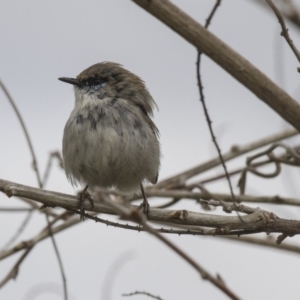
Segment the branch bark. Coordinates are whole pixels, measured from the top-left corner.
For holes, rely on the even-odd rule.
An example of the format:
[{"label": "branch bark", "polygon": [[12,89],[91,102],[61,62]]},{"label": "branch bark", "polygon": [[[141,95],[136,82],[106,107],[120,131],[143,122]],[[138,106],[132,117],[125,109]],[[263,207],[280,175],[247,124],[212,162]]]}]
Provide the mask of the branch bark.
[{"label": "branch bark", "polygon": [[182,11],[168,0],[131,0],[165,24],[198,49],[198,51],[204,53],[241,83],[251,91],[261,100],[270,107],[289,123],[295,127],[300,132],[300,105],[290,96],[286,92],[280,88],[265,75],[240,55],[193,19],[188,15]]},{"label": "branch bark", "polygon": [[[282,132],[264,138],[250,143],[242,146],[233,146],[230,151],[223,154],[224,161],[228,161],[235,158],[254,150],[287,138],[292,137],[300,133],[293,129],[289,129]],[[179,186],[184,185],[186,180],[191,178],[203,172],[213,168],[221,164],[220,159],[221,158],[217,157],[206,162],[172,177],[161,181],[155,185],[155,189],[163,187],[172,188]]]},{"label": "branch bark", "polygon": [[[217,215],[195,212],[184,210],[171,210],[151,208],[148,216],[148,220],[164,223],[173,224],[200,226],[212,228],[214,234],[223,233],[233,234],[236,230],[252,233],[254,232],[265,232],[270,233],[272,232],[283,233],[289,236],[300,234],[300,221],[284,219],[278,217],[273,213],[240,205],[240,211],[250,212],[249,214],[238,217],[236,216]],[[53,208],[57,206],[73,210],[78,208],[78,198],[74,196],[40,189],[18,184],[0,179],[0,191],[4,193],[8,196],[18,196],[28,198],[42,203]],[[84,209],[95,212],[108,214],[117,215],[117,211],[112,208],[95,201],[93,209],[90,203],[84,203]],[[129,206],[129,207],[138,209],[138,206]],[[223,202],[219,201],[221,206]]]}]

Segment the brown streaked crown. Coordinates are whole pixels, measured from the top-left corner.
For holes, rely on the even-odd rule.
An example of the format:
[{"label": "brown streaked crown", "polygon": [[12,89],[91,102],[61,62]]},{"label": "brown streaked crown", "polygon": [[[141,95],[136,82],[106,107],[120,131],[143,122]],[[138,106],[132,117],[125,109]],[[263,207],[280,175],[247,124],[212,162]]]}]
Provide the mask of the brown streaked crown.
[{"label": "brown streaked crown", "polygon": [[148,114],[152,115],[153,108],[157,105],[148,91],[143,80],[139,77],[131,72],[125,69],[119,64],[111,62],[101,62],[93,65],[83,71],[77,76],[77,80],[84,83],[87,82],[91,82],[96,79],[99,79],[107,83],[110,87],[114,89],[116,97],[125,99],[131,101],[137,105],[142,107]]}]

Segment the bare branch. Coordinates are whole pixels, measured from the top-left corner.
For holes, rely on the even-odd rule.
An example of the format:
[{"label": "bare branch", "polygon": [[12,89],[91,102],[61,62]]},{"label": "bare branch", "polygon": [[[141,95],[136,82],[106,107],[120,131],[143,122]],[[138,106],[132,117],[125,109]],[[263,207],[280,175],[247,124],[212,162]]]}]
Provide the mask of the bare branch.
[{"label": "bare branch", "polygon": [[17,277],[19,269],[19,267],[23,261],[32,249],[32,246],[29,246],[27,249],[19,259],[11,270],[8,274],[0,283],[0,289],[8,282],[12,279],[15,279]]},{"label": "bare branch", "polygon": [[17,239],[23,232],[27,225],[31,219],[33,211],[32,208],[27,214],[23,221],[21,223],[15,234],[13,234],[13,235],[5,245],[1,248],[0,252],[7,248],[14,243]]},{"label": "bare branch", "polygon": [[39,187],[42,187],[42,184],[37,162],[36,156],[34,150],[28,131],[21,115],[15,103],[8,90],[5,86],[3,82],[0,80],[0,86],[6,96],[14,111],[20,123],[28,145],[32,158],[32,163],[34,171],[35,171]]},{"label": "bare branch", "polygon": [[218,236],[218,238],[226,239],[234,242],[251,244],[265,247],[278,250],[283,250],[299,255],[300,253],[300,247],[296,245],[286,243],[278,245],[275,240],[276,239],[267,237],[268,238],[258,238],[246,236],[239,237],[231,236]]},{"label": "bare branch", "polygon": [[[182,235],[190,235],[194,236],[201,235],[201,236],[206,235],[211,236],[236,235],[240,236],[256,233],[260,231],[254,230],[237,230],[233,232],[227,232],[220,230],[213,230],[197,226],[191,227],[193,226],[188,226],[182,225],[183,229],[163,228],[164,227],[158,228],[154,228],[157,232],[181,236]],[[135,231],[140,232],[144,232],[148,230],[138,225],[136,226],[127,224],[123,224],[106,220],[100,218],[95,215],[91,215],[84,212],[84,217],[106,225],[118,228]],[[80,211],[70,210],[75,214],[80,215]],[[174,226],[178,227],[181,226],[177,224]],[[155,222],[158,223],[160,222]]]},{"label": "bare branch", "polygon": [[121,295],[124,297],[128,297],[136,295],[145,295],[151,298],[159,300],[164,300],[161,297],[157,296],[155,296],[147,292],[143,291],[135,291],[135,292],[124,294]]},{"label": "bare branch", "polygon": [[216,0],[215,4],[212,9],[207,19],[206,18],[205,28],[208,28],[216,12],[216,11],[220,5],[221,4],[221,0]]},{"label": "bare branch", "polygon": [[[300,13],[295,6],[293,2],[293,1],[290,0],[280,1],[281,7],[280,12],[284,17],[290,21],[296,26],[299,28],[300,28]],[[265,1],[259,0],[252,0],[256,3],[259,4],[263,7],[270,11],[268,6]]]},{"label": "bare branch", "polygon": [[[277,8],[272,1],[273,0],[265,0],[266,2],[270,7],[273,11],[277,18],[281,26],[282,30],[281,34],[285,39],[299,62],[300,62],[300,53],[296,47],[295,46],[289,35],[288,30],[285,24],[285,22],[281,14]],[[300,73],[300,68],[299,71]]]},{"label": "bare branch", "polygon": [[63,169],[63,160],[59,151],[54,151],[50,153],[47,164],[42,181],[43,185],[44,188],[48,180],[50,174],[51,166],[52,168],[52,163],[54,159],[57,159],[61,168]]},{"label": "bare branch", "polygon": [[[206,192],[194,192],[183,190],[156,190],[152,189],[145,191],[148,198],[153,197],[169,198],[184,199],[193,199],[197,201],[201,199],[208,200],[221,200],[227,202],[233,202],[231,194],[215,193],[210,192],[208,195]],[[279,205],[283,205],[300,206],[300,199],[278,196],[279,195],[272,196],[258,195],[260,196],[250,195],[236,195],[236,202],[259,203],[265,203]]]},{"label": "bare branch", "polygon": [[150,13],[180,35],[197,48],[199,52],[203,52],[241,83],[256,95],[260,99],[275,111],[285,120],[291,124],[300,131],[300,105],[289,95],[249,62],[227,45],[181,10],[168,0],[132,0],[138,5]]},{"label": "bare branch", "polygon": [[232,299],[241,299],[225,285],[223,281],[218,278],[213,277],[192,258],[186,253],[154,229],[149,225],[145,218],[140,211],[136,208],[134,209],[126,207],[109,200],[104,197],[104,203],[110,206],[117,211],[119,215],[122,219],[126,219],[137,223],[141,225],[152,235],[153,235],[166,245],[181,257],[195,269],[199,274],[203,280],[207,280],[211,282],[214,286],[218,288],[222,291],[228,296]]},{"label": "bare branch", "polygon": [[49,218],[50,217],[46,214],[45,216],[47,220],[48,229],[52,244],[58,261],[59,265],[60,272],[62,277],[63,287],[64,295],[64,299],[67,300],[68,298],[67,282],[65,273],[61,257],[53,234],[51,224]]},{"label": "bare branch", "polygon": [[[228,233],[220,230],[211,230],[197,226],[177,225],[175,226],[183,229],[164,228],[160,228],[154,229],[161,233],[176,235],[190,235],[195,236],[199,235],[204,236],[229,236],[233,235],[242,236],[246,234],[251,234],[261,232],[257,230],[237,230],[233,232]],[[20,242],[20,243],[12,248],[5,251],[0,252],[0,260],[4,259],[10,256],[31,246],[34,246],[44,239],[49,238],[49,231],[45,227],[38,235],[33,238],[29,240]],[[105,220],[96,216],[97,213],[87,214],[85,212],[84,217],[103,224],[117,228],[121,228],[138,232],[145,232],[146,230],[139,225],[135,225],[123,224],[116,222]],[[62,224],[52,228],[53,235],[62,231],[68,228],[80,223],[80,219],[76,217],[71,217]],[[299,251],[293,245],[281,245],[279,249],[293,251]],[[81,215],[80,211],[69,209],[71,211],[79,216]],[[53,221],[51,225],[53,225]],[[275,240],[274,245],[275,247]]]},{"label": "bare branch", "polygon": [[[282,132],[250,143],[242,146],[233,146],[227,153],[223,154],[224,161],[228,161],[232,159],[240,156],[254,150],[284,139],[300,134],[296,130],[290,129]],[[169,188],[176,187],[184,185],[186,180],[203,172],[213,168],[220,165],[220,161],[219,156],[215,158],[181,173],[170,178],[164,180],[155,185],[155,188],[163,188],[161,187]]]},{"label": "bare branch", "polygon": [[8,213],[6,212],[10,213],[9,212],[15,213],[20,212],[30,212],[34,210],[33,208],[18,208],[10,207],[6,207],[4,208],[0,208],[0,212],[3,212]]},{"label": "bare branch", "polygon": [[[246,178],[248,171],[260,177],[267,178],[271,178],[275,177],[279,175],[281,171],[281,164],[285,164],[293,166],[300,166],[300,162],[299,147],[290,148],[290,146],[280,143],[275,143],[267,149],[247,158],[247,166],[243,170],[240,178],[238,184],[241,194],[245,194],[246,182]],[[276,169],[272,172],[266,173],[261,172],[258,168],[259,164],[254,164],[253,161],[257,159],[260,159],[265,156],[268,158],[262,163],[268,162],[269,163],[273,163]],[[282,148],[285,150],[285,154],[278,156],[273,152],[278,148]]]},{"label": "bare branch", "polygon": [[[34,149],[27,129],[24,121],[15,103],[7,89],[0,79],[0,86],[2,89],[8,100],[12,106],[17,117],[18,118],[22,128],[29,148],[32,158],[33,164],[33,168],[36,174],[39,188],[43,188],[43,182],[42,182],[38,167],[37,161]],[[64,292],[65,300],[67,300],[67,294],[65,277],[63,267],[56,243],[55,242],[54,238],[51,233],[51,228],[49,228],[49,230],[54,248],[59,264],[59,265],[63,280]],[[47,213],[46,215],[46,220],[49,225],[49,221]],[[20,264],[19,263],[17,267],[18,269]]]},{"label": "bare branch", "polygon": [[[10,249],[0,252],[0,260],[4,259],[24,249],[27,249],[28,247],[32,247],[39,243],[41,241],[45,239],[50,237],[49,235],[48,224],[47,227],[44,229],[37,235],[33,238],[29,240],[21,242]],[[62,224],[52,228],[52,233],[53,235],[64,230],[73,226],[80,223],[80,219],[76,217],[71,217]]]},{"label": "bare branch", "polygon": [[[184,210],[168,210],[152,208],[148,215],[148,219],[152,221],[173,224],[193,225],[213,228],[217,228],[216,231],[221,231],[229,234],[239,230],[261,232],[274,232],[285,233],[289,235],[300,234],[300,221],[283,219],[278,217],[272,213],[257,209],[254,213],[242,216],[242,222],[239,217],[218,215],[200,213]],[[10,196],[20,196],[44,203],[48,206],[59,206],[68,209],[78,209],[78,201],[77,197],[69,195],[42,190],[14,183],[8,181],[0,180],[0,190]],[[90,203],[84,203],[84,210],[116,215],[116,211],[106,205],[99,203],[95,203],[93,208]],[[133,208],[137,208],[137,206],[127,206]]]},{"label": "bare branch", "polygon": [[[235,201],[235,197],[230,177],[222,154],[221,149],[218,143],[212,127],[212,122],[209,115],[205,100],[205,96],[204,95],[200,69],[201,65],[201,54],[202,54],[199,50],[197,56],[196,68],[197,80],[199,91],[200,97],[200,101],[202,104],[203,109],[206,120],[209,130],[213,143],[214,144],[218,154],[220,161],[225,173],[226,178],[228,182],[230,193],[234,203]],[[205,27],[207,29],[217,9],[221,2],[221,0],[217,0],[206,22]]]}]

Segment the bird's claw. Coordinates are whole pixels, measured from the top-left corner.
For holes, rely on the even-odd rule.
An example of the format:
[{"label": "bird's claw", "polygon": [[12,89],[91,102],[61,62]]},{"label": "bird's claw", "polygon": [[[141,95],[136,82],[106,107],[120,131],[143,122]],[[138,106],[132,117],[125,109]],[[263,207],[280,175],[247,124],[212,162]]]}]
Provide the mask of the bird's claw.
[{"label": "bird's claw", "polygon": [[145,215],[149,215],[148,214],[150,210],[150,206],[148,201],[144,199],[144,201],[139,205],[139,209],[143,209],[143,211]]},{"label": "bird's claw", "polygon": [[85,215],[84,204],[85,200],[88,200],[93,208],[94,206],[94,201],[91,196],[88,192],[86,187],[84,190],[78,193],[79,195],[79,202],[80,216],[80,220],[84,221],[84,213]]}]

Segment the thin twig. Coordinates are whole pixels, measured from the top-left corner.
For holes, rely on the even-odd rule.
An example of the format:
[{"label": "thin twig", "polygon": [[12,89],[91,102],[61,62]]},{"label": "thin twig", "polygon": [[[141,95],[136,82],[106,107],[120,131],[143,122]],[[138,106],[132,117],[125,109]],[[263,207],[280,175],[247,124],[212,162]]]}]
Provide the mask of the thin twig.
[{"label": "thin twig", "polygon": [[[252,151],[284,139],[290,138],[299,134],[298,130],[292,129],[288,129],[276,134],[269,136],[263,138],[242,146],[233,146],[230,151],[226,152],[223,156],[224,161],[228,161],[235,158]],[[186,181],[187,180],[197,175],[213,168],[220,165],[220,160],[219,156],[204,163],[180,173],[167,179],[161,181],[155,185],[155,188],[171,188],[179,186],[184,186]]]},{"label": "thin twig", "polygon": [[15,242],[19,236],[23,233],[27,226],[30,220],[33,215],[33,210],[31,209],[28,213],[24,219],[21,223],[19,227],[16,232],[9,240],[0,250],[0,252],[7,248]]},{"label": "thin twig", "polygon": [[291,124],[300,131],[300,106],[298,102],[290,96],[287,92],[280,88],[265,75],[256,68],[247,60],[240,55],[229,46],[218,38],[212,33],[203,27],[189,15],[183,11],[171,1],[167,0],[131,0],[147,11],[182,37],[188,42],[195,46],[198,50],[213,60],[217,64],[231,75],[264,102],[273,110],[277,112],[282,118]]},{"label": "thin twig", "polygon": [[[170,198],[174,197],[182,199],[192,199],[197,200],[201,199],[208,200],[214,199],[215,200],[220,200],[227,202],[233,202],[232,197],[230,194],[219,193],[215,193],[211,192],[208,194],[204,192],[194,192],[183,190],[150,190],[145,192],[148,198],[155,197],[166,198]],[[283,205],[300,206],[300,198],[294,198],[284,197],[277,195],[273,196],[259,195],[260,196],[252,195],[236,195],[236,202],[259,203],[265,203],[277,205]]]},{"label": "thin twig", "polygon": [[[34,149],[27,129],[24,121],[15,103],[8,90],[5,86],[1,80],[0,81],[0,87],[1,87],[9,102],[12,106],[15,113],[20,123],[22,128],[32,157],[33,167],[34,170],[37,178],[38,184],[38,185],[42,190],[43,186],[43,182],[42,182],[38,167],[37,161]],[[65,272],[64,272],[62,263],[56,243],[52,234],[52,232],[49,223],[48,215],[46,213],[46,219],[47,223],[49,226],[49,231],[58,261],[61,273],[63,280],[64,292],[65,300],[67,300],[67,293],[65,276]],[[19,268],[20,263],[17,267]]]},{"label": "thin twig", "polygon": [[21,201],[29,205],[30,205],[32,210],[36,210],[41,213],[46,213],[50,216],[55,218],[56,216],[57,218],[57,213],[53,212],[55,211],[49,208],[43,210],[39,210],[41,209],[41,205],[32,200],[20,197],[17,197],[16,199]]},{"label": "thin twig", "polygon": [[[226,178],[228,182],[230,192],[232,196],[233,202],[235,202],[235,197],[230,177],[222,154],[212,127],[212,122],[209,115],[207,107],[205,102],[205,98],[203,90],[203,86],[202,82],[200,69],[201,63],[201,54],[203,54],[199,51],[198,50],[196,67],[197,73],[197,79],[199,90],[200,98],[201,104],[202,102],[203,109],[209,129],[211,137],[216,149],[223,168],[226,175]],[[209,28],[208,27],[217,9],[221,2],[221,0],[217,0],[207,20],[206,21],[205,28]]]},{"label": "thin twig", "polygon": [[49,154],[49,156],[45,171],[43,177],[42,183],[44,188],[49,178],[50,172],[52,165],[54,159],[57,159],[61,168],[63,169],[63,160],[59,151],[54,151]]},{"label": "thin twig", "polygon": [[[40,231],[40,233],[33,237],[33,238],[26,241],[23,241],[11,248],[2,252],[0,252],[0,260],[4,259],[20,251],[29,247],[34,246],[43,240],[50,237],[49,235],[48,224],[44,229]],[[80,223],[80,222],[79,218],[75,217],[71,217],[63,223],[53,228],[52,229],[52,234],[55,234],[71,227]]]},{"label": "thin twig", "polygon": [[[185,226],[178,224],[174,226],[184,229],[160,228],[154,229],[161,233],[179,235],[190,235],[195,236],[199,235],[203,236],[230,236],[234,235],[241,236],[257,233],[262,231],[252,230],[237,230],[229,233],[215,229],[211,230],[197,226]],[[0,253],[0,260],[1,260],[27,248],[35,245],[47,238],[49,238],[49,232],[47,228],[44,228],[38,235],[31,239],[26,241],[23,241],[9,250]],[[89,214],[85,213],[84,217],[106,225],[106,226],[110,226],[138,232],[142,232],[147,231],[139,225],[134,226],[127,224],[122,224],[102,219],[96,216],[98,214],[96,213]],[[58,233],[62,231],[80,223],[80,218],[74,216],[67,220],[62,224],[52,228],[53,234]],[[300,249],[296,248],[292,245],[285,244],[275,249],[291,251],[295,252],[300,253]],[[80,212],[77,210],[70,209],[70,211],[80,216]]]},{"label": "thin twig", "polygon": [[153,294],[143,291],[134,291],[136,292],[129,293],[125,294],[127,293],[122,294],[123,297],[127,297],[137,295],[145,295],[151,298],[159,300],[163,300],[162,298],[158,296],[154,296]]},{"label": "thin twig", "polygon": [[56,256],[59,264],[60,271],[62,278],[63,283],[64,299],[66,300],[68,299],[67,284],[67,280],[66,278],[64,269],[60,254],[53,234],[52,229],[50,222],[49,217],[46,213],[45,216],[47,220],[49,235],[51,239]]},{"label": "thin twig", "polygon": [[[300,28],[300,13],[295,6],[292,0],[285,0],[284,1],[280,1],[280,3],[282,7],[282,9],[280,9],[281,14],[287,19],[293,23],[296,27]],[[252,1],[260,5],[264,8],[266,8],[269,12],[269,7],[264,1],[260,0],[254,0]]]},{"label": "thin twig", "polygon": [[231,236],[220,236],[219,234],[218,238],[223,238],[221,239],[229,240],[235,242],[244,243],[261,246],[268,248],[279,250],[283,250],[299,255],[300,253],[300,247],[296,245],[286,243],[278,245],[275,239],[268,236],[267,238],[260,238],[245,236],[241,237]]},{"label": "thin twig", "polygon": [[145,218],[138,209],[130,209],[126,207],[116,203],[103,197],[103,202],[107,205],[111,206],[112,208],[116,210],[122,219],[126,219],[132,221],[141,225],[152,235],[153,235],[166,245],[176,253],[194,268],[199,274],[203,280],[207,280],[211,282],[215,286],[225,293],[228,296],[232,299],[240,299],[235,293],[228,288],[219,278],[215,278],[212,276],[203,268],[191,257],[186,253],[158,232],[148,224]]},{"label": "thin twig", "polygon": [[26,248],[27,249],[18,260],[11,270],[0,283],[0,289],[9,281],[16,278],[18,274],[19,268],[21,264],[26,257],[32,249],[34,247],[30,246]]},{"label": "thin twig", "polygon": [[[261,232],[256,230],[237,230],[230,232],[224,230],[220,230],[213,228],[214,229],[208,228],[203,228],[198,226],[191,227],[193,226],[185,226],[186,229],[161,228],[154,228],[157,232],[161,233],[181,236],[182,235],[190,235],[195,236],[199,235],[204,236],[202,235],[213,236],[226,236],[237,235],[235,236],[249,235]],[[139,225],[135,225],[123,224],[102,219],[95,215],[95,213],[92,215],[84,213],[84,217],[91,220],[104,224],[107,226],[140,232],[148,231]],[[78,215],[82,214],[77,210],[70,209],[68,210]],[[172,224],[175,226],[180,226],[180,224]],[[0,257],[1,260],[1,254]]]},{"label": "thin twig", "polygon": [[4,213],[10,212],[14,213],[23,212],[30,212],[34,210],[34,208],[18,208],[10,207],[6,207],[4,208],[0,208],[0,212],[6,212]]},{"label": "thin twig", "polygon": [[[251,164],[249,171],[254,170],[253,174],[256,171],[264,176],[261,172],[257,171],[257,168],[271,164],[277,163],[281,163],[293,166],[299,166],[299,157],[297,157],[296,151],[299,151],[300,147],[299,145],[292,148],[286,145],[282,144],[273,144],[277,147],[282,147],[286,148],[287,152],[288,153],[278,156],[272,153],[273,148],[265,152],[261,152],[257,155],[249,157],[247,161],[247,165]],[[190,188],[199,184],[204,184],[216,181],[224,178],[227,174],[219,174],[202,180],[197,183],[192,183],[186,186],[186,188]],[[229,172],[229,176],[237,175],[245,171],[245,167],[244,167]],[[253,159],[260,158],[264,156],[264,155],[268,155],[266,160],[253,163]],[[270,177],[274,177],[274,175]]]},{"label": "thin twig", "polygon": [[41,187],[42,183],[38,167],[36,156],[34,150],[29,134],[22,117],[15,103],[8,90],[5,86],[3,82],[0,79],[0,86],[2,89],[12,107],[20,123],[28,145],[32,158],[32,162],[33,168],[35,172],[39,186]]},{"label": "thin twig", "polygon": [[221,0],[216,0],[216,2],[211,11],[207,19],[206,18],[205,28],[208,28],[211,22],[213,17],[216,12],[217,8],[220,6],[221,2]]},{"label": "thin twig", "polygon": [[[208,183],[213,182],[217,180],[224,179],[222,178],[226,177],[226,174],[222,173],[223,174],[220,174],[201,180],[197,183],[186,186],[188,187],[199,184],[203,184],[201,185]],[[269,159],[261,162],[253,163],[253,166],[257,167],[264,166],[273,162],[273,161]],[[236,175],[240,174],[244,169],[244,166],[243,168],[239,168],[229,172],[230,173],[228,173],[230,177]]]},{"label": "thin twig", "polygon": [[[299,51],[294,44],[289,35],[288,30],[285,24],[285,22],[281,14],[277,8],[272,1],[273,0],[265,0],[270,7],[273,11],[277,18],[281,26],[282,30],[281,34],[285,39],[299,62],[300,62],[300,53]],[[300,72],[300,70],[298,67],[298,71]]]},{"label": "thin twig", "polygon": [[[245,193],[247,173],[250,172],[260,177],[267,178],[271,178],[275,177],[279,175],[281,171],[281,164],[286,164],[292,166],[300,166],[300,155],[298,154],[299,150],[299,146],[293,148],[289,146],[282,143],[275,143],[269,147],[269,148],[247,158],[247,166],[243,170],[240,178],[238,184],[241,194]],[[269,162],[274,164],[275,168],[274,172],[264,173],[257,169],[257,164],[251,163],[255,160],[260,159],[265,156],[268,158],[263,162]],[[285,154],[278,156],[273,151],[279,148],[283,148],[285,150]]]},{"label": "thin twig", "polygon": [[232,299],[240,299],[237,295],[226,286],[223,281],[219,280],[218,276],[217,278],[216,278],[210,275],[210,274],[188,255],[178,247],[169,240],[160,234],[156,231],[150,226],[149,226],[147,222],[141,218],[141,224],[148,232],[156,237],[166,245],[180,256],[194,268],[199,274],[202,278],[203,280],[207,280],[211,282],[211,283],[222,291],[228,296]]}]

